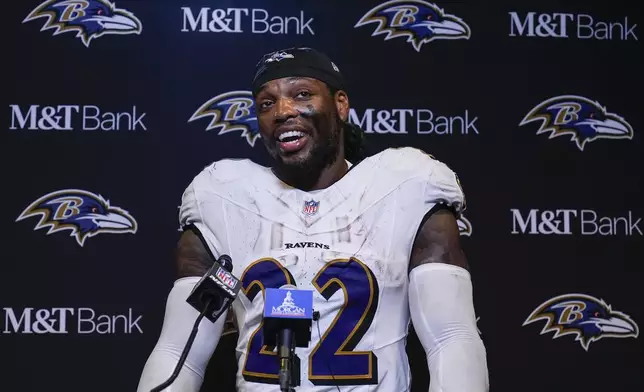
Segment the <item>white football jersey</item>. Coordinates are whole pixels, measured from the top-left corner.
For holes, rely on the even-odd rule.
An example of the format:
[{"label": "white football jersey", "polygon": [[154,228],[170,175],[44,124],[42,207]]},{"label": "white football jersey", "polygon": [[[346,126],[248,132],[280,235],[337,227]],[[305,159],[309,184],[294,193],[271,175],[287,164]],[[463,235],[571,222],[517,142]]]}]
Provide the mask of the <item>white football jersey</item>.
[{"label": "white football jersey", "polygon": [[199,229],[215,256],[228,253],[233,261],[233,274],[243,282],[242,290],[233,305],[239,331],[237,387],[240,392],[279,392],[278,377],[279,364],[274,349],[262,345],[263,290],[291,284],[300,289],[313,291],[314,309],[320,313],[319,321],[313,321],[309,347],[295,349],[300,361],[300,385],[297,390],[303,392],[337,391],[336,384],[343,391],[405,392],[410,389],[411,378],[405,348],[410,318],[408,307],[408,265],[414,239],[423,217],[438,203],[450,204],[459,214],[465,207],[464,196],[455,173],[442,163],[418,149],[406,147],[385,150],[354,165],[343,178],[326,189],[307,192],[286,185],[273,175],[270,169],[246,160],[224,159],[210,165],[197,175],[184,193],[180,213],[180,224],[193,224]]}]

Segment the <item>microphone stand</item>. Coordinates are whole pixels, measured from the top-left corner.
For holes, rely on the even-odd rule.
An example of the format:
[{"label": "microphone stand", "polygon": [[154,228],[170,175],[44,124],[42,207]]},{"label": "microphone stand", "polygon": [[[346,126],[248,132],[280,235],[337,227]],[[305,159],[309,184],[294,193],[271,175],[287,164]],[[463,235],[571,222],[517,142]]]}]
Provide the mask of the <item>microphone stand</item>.
[{"label": "microphone stand", "polygon": [[278,356],[280,363],[279,377],[280,391],[283,392],[295,392],[294,386],[300,386],[299,367],[299,362],[297,357],[294,352],[295,348],[295,334],[289,327],[281,330],[278,336]]}]

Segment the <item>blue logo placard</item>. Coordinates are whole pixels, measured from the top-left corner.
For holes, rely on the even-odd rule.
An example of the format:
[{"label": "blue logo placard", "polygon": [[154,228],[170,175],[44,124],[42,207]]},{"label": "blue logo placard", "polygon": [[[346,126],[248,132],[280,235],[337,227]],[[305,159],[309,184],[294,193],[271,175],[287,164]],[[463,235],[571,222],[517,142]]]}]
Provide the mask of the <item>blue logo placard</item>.
[{"label": "blue logo placard", "polygon": [[309,290],[277,289],[266,288],[265,299],[264,318],[271,318],[312,319],[313,305],[313,292]]}]

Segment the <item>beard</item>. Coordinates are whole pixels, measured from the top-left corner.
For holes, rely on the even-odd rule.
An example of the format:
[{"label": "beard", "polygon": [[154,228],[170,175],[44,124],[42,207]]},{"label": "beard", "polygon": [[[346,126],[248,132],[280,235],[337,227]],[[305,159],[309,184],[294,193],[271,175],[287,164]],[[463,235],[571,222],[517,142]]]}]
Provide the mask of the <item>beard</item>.
[{"label": "beard", "polygon": [[276,152],[271,154],[274,160],[273,171],[283,181],[293,186],[306,190],[312,188],[318,180],[323,170],[332,165],[337,161],[341,144],[341,131],[343,124],[336,110],[331,115],[324,115],[323,113],[311,111],[305,116],[310,118],[316,130],[314,137],[311,139],[312,145],[304,156],[285,161],[283,156]]}]

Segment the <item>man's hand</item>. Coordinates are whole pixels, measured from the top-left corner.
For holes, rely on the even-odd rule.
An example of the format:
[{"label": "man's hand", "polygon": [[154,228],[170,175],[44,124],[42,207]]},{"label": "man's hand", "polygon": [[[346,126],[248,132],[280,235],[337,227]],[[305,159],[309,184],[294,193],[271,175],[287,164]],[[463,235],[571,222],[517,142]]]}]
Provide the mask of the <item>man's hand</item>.
[{"label": "man's hand", "polygon": [[467,269],[469,268],[465,255],[460,246],[460,235],[456,219],[452,212],[447,209],[441,209],[434,212],[424,223],[418,232],[413,246],[410,260],[409,271],[418,266],[427,263],[442,263],[454,265]]},{"label": "man's hand", "polygon": [[238,329],[236,319],[234,315],[234,312],[232,308],[230,308],[224,325],[224,329],[222,332],[222,336],[236,334],[239,332]]}]

